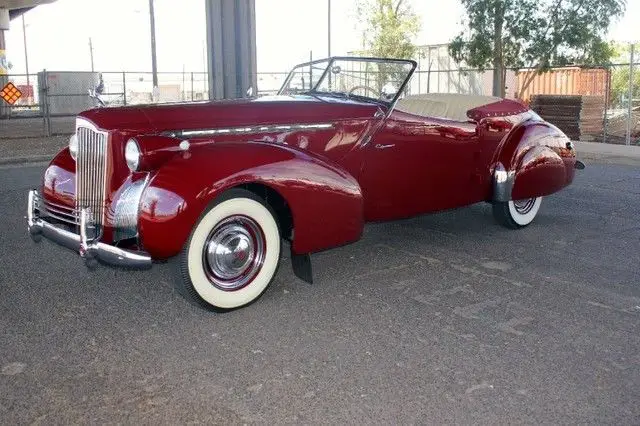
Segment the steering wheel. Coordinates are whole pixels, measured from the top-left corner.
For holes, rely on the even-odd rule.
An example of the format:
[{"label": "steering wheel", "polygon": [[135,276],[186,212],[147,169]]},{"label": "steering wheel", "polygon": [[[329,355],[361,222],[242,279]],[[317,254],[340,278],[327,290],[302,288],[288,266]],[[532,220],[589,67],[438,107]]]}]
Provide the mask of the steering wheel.
[{"label": "steering wheel", "polygon": [[355,91],[360,90],[370,91],[371,92],[378,98],[380,97],[380,92],[368,86],[362,85],[358,85],[360,86],[356,86],[349,90],[349,95],[352,95]]}]

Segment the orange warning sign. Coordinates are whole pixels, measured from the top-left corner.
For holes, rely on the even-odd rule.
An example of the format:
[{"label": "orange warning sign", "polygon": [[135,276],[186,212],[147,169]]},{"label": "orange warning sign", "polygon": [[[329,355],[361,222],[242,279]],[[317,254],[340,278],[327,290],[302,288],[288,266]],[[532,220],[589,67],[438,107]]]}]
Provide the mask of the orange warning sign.
[{"label": "orange warning sign", "polygon": [[4,100],[11,105],[15,104],[15,103],[22,95],[21,91],[11,82],[7,83],[0,93],[0,97]]}]

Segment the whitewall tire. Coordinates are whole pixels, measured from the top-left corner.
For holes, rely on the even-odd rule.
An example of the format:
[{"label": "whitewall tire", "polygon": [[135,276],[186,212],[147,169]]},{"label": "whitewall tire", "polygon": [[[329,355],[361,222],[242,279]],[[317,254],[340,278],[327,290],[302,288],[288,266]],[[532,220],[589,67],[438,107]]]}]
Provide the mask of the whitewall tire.
[{"label": "whitewall tire", "polygon": [[493,213],[496,220],[502,225],[512,229],[516,229],[524,227],[528,225],[534,220],[538,213],[542,202],[542,197],[533,198],[524,200],[514,200],[506,202],[493,203]]},{"label": "whitewall tire", "polygon": [[276,274],[279,264],[281,252],[281,239],[278,224],[274,213],[258,196],[246,190],[234,189],[223,194],[201,217],[195,226],[180,258],[181,292],[188,298],[206,307],[221,310],[228,310],[243,307],[257,300],[266,290]]}]

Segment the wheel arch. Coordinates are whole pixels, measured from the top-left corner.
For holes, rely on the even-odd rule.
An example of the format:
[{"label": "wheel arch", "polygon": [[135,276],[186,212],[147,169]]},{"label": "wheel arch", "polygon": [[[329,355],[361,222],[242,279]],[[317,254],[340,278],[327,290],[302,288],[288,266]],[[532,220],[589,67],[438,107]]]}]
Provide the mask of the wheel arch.
[{"label": "wheel arch", "polygon": [[244,189],[254,194],[262,199],[274,212],[276,216],[276,220],[280,228],[281,236],[286,239],[291,240],[293,236],[294,223],[293,222],[293,215],[290,207],[286,199],[275,189],[261,182],[248,182],[229,189]]},{"label": "wheel arch", "polygon": [[309,153],[298,151],[286,146],[263,143],[220,143],[190,154],[177,157],[166,164],[154,174],[143,194],[140,205],[139,224],[139,234],[142,245],[154,258],[169,258],[179,253],[197,220],[210,204],[223,193],[234,188],[245,189],[261,197],[275,211],[282,235],[292,241],[292,251],[297,254],[306,254],[353,242],[360,238],[363,227],[363,207],[361,190],[355,178],[337,166]]},{"label": "wheel arch", "polygon": [[576,153],[572,143],[568,137],[555,126],[545,121],[532,119],[519,124],[508,133],[499,145],[493,158],[491,170],[493,181],[493,190],[492,201],[499,202],[505,202],[515,199],[524,199],[550,195],[562,189],[573,181],[575,171]]}]

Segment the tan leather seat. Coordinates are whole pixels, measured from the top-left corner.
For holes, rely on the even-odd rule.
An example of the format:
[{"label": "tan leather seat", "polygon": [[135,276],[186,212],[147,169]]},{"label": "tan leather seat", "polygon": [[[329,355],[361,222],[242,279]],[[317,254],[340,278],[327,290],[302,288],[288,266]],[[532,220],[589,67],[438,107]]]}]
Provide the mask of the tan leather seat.
[{"label": "tan leather seat", "polygon": [[425,94],[408,96],[398,101],[396,108],[400,111],[426,117],[435,117],[464,122],[469,121],[467,115],[467,111],[477,107],[497,102],[502,98],[487,96],[467,95],[440,93],[433,93],[431,94]]}]

